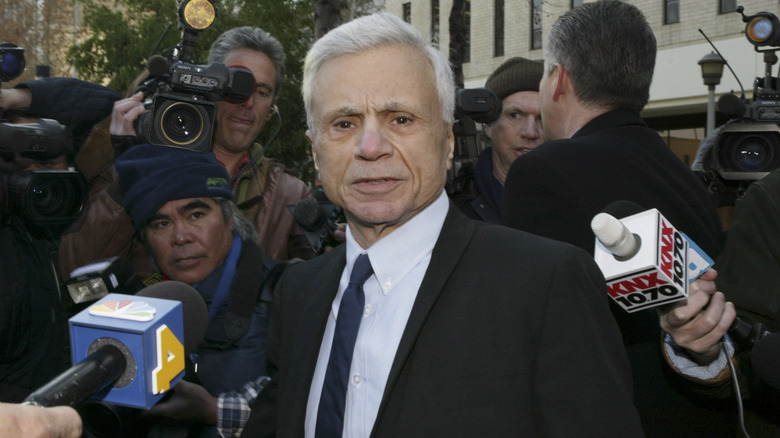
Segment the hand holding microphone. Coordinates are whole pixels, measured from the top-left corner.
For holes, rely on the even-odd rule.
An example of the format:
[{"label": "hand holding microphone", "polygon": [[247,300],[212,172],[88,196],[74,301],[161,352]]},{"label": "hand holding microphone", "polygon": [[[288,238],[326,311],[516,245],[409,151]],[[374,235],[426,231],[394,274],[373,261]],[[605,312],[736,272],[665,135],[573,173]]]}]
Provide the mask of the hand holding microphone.
[{"label": "hand holding microphone", "polygon": [[736,311],[733,303],[727,302],[723,293],[717,291],[714,281],[717,275],[716,270],[710,269],[704,273],[701,277],[691,284],[688,300],[659,308],[659,315],[661,328],[672,336],[676,344],[686,349],[688,356],[700,365],[707,365],[718,357],[720,350],[720,341],[732,325],[736,317]]}]

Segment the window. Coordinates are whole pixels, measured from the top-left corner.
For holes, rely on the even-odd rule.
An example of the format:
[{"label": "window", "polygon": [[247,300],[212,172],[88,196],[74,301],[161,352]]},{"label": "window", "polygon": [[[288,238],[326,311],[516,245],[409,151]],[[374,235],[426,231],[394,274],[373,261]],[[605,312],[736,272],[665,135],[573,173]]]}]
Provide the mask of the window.
[{"label": "window", "polygon": [[664,0],[664,24],[668,24],[679,23],[679,0]]},{"label": "window", "polygon": [[439,4],[439,0],[431,0],[431,41],[433,46],[437,48],[439,47],[439,29],[440,31],[439,22],[440,18],[439,17],[440,9]]},{"label": "window", "polygon": [[408,3],[403,3],[402,8],[403,8],[402,17],[404,21],[411,24],[411,2],[406,2]]},{"label": "window", "polygon": [[531,26],[531,50],[540,49],[542,46],[542,0],[532,0],[531,5],[531,12],[530,16],[532,21]]},{"label": "window", "polygon": [[504,0],[494,0],[494,57],[504,56]]},{"label": "window", "polygon": [[733,12],[736,10],[736,0],[720,0],[720,12],[721,14]]}]

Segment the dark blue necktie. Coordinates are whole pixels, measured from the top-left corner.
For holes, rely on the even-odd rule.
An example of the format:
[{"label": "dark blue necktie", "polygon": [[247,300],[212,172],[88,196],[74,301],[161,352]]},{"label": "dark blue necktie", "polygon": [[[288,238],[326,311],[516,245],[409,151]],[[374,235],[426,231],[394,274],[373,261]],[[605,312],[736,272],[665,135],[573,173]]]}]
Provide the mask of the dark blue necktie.
[{"label": "dark blue necktie", "polygon": [[365,300],[363,285],[373,272],[368,255],[364,253],[357,258],[353,266],[349,283],[342,297],[337,317],[336,326],[328,364],[323,386],[318,410],[315,437],[320,438],[338,438],[342,436],[345,409],[345,401],[348,383],[348,378],[356,339],[364,310]]}]

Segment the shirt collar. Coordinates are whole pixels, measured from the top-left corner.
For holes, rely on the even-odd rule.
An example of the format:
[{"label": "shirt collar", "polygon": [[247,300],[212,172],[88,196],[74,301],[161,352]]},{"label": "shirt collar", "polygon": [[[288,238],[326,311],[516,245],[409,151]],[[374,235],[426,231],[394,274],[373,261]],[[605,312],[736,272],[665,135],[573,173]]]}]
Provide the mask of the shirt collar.
[{"label": "shirt collar", "polygon": [[397,284],[423,259],[431,254],[439,235],[449,208],[449,202],[446,194],[443,190],[438,198],[431,204],[407,222],[365,250],[354,240],[348,225],[346,232],[346,254],[347,266],[350,272],[352,265],[357,257],[364,252],[368,253],[374,273],[385,295]]}]

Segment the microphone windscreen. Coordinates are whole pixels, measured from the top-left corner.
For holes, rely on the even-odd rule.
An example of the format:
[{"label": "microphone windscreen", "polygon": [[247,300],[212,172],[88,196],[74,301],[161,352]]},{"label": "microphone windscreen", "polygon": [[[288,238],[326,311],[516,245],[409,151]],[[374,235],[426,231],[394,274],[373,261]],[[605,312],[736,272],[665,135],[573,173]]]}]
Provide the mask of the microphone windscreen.
[{"label": "microphone windscreen", "polygon": [[184,342],[185,354],[188,355],[195,350],[205,335],[208,319],[208,312],[206,304],[200,294],[192,287],[182,282],[174,281],[164,281],[147,287],[139,291],[135,296],[141,296],[178,301],[182,303],[183,310]]},{"label": "microphone windscreen", "polygon": [[315,199],[303,199],[296,204],[293,211],[294,219],[303,230],[312,232],[316,232],[320,230],[325,226],[327,219],[321,206]]},{"label": "microphone windscreen", "polygon": [[648,209],[643,208],[638,204],[632,201],[624,200],[619,200],[611,203],[602,209],[602,212],[611,215],[618,219],[622,219],[647,210]]},{"label": "microphone windscreen", "polygon": [[765,336],[756,343],[751,352],[751,361],[753,368],[762,380],[776,389],[780,389],[780,333],[774,333]]},{"label": "microphone windscreen", "polygon": [[151,76],[156,77],[162,76],[169,72],[169,66],[168,62],[166,58],[160,55],[155,55],[150,57],[147,63],[147,68]]},{"label": "microphone windscreen", "polygon": [[745,115],[747,108],[745,102],[733,93],[728,93],[721,96],[718,101],[718,110],[729,118],[741,118]]}]

